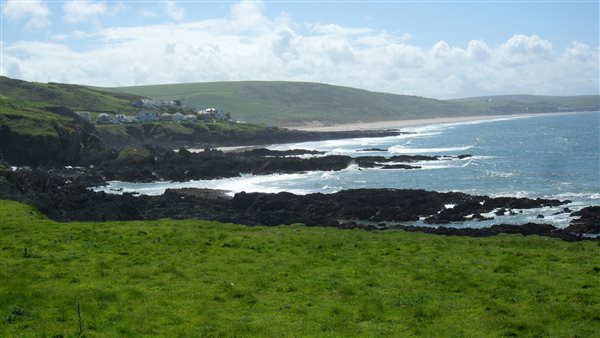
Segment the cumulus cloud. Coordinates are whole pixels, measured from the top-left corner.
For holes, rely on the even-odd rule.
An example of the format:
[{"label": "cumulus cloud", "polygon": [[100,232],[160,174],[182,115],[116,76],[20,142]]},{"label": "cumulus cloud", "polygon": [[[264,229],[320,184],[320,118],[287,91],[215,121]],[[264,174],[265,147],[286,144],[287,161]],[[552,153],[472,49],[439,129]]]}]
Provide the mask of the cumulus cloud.
[{"label": "cumulus cloud", "polygon": [[2,13],[9,21],[16,22],[25,21],[25,27],[29,29],[41,29],[51,24],[49,18],[51,13],[45,2],[38,0],[25,1],[13,0],[6,0],[2,7]]},{"label": "cumulus cloud", "polygon": [[164,11],[168,18],[172,20],[177,22],[182,21],[185,17],[185,9],[181,7],[177,6],[177,5],[174,0],[167,0],[165,1],[164,2]]},{"label": "cumulus cloud", "polygon": [[114,3],[114,5],[110,6],[104,1],[76,0],[65,1],[62,7],[64,12],[64,20],[69,23],[75,24],[91,20],[96,21],[98,16],[105,14],[115,15],[125,10],[125,6],[120,2]]},{"label": "cumulus cloud", "polygon": [[543,39],[536,35],[527,36],[521,34],[517,34],[512,37],[505,43],[501,45],[499,50],[502,55],[502,61],[508,64],[520,64],[524,63],[535,62],[541,58],[547,58],[551,56],[553,49],[551,42]]},{"label": "cumulus cloud", "polygon": [[[508,93],[553,94],[565,95],[598,92],[599,50],[576,41],[564,50],[556,50],[550,41],[536,35],[508,35],[506,42],[492,46],[481,40],[470,40],[460,47],[441,40],[431,46],[412,45],[402,33],[397,35],[368,28],[348,27],[327,23],[296,23],[286,14],[273,18],[266,17],[260,3],[246,1],[233,5],[226,16],[209,20],[185,22],[170,22],[156,25],[106,28],[80,38],[92,41],[90,50],[74,50],[63,40],[57,39],[54,43],[22,42],[5,45],[1,74],[37,81],[55,81],[110,86],[186,82],[242,80],[281,80],[322,82],[388,92],[442,98]],[[71,33],[67,39],[74,39]]]}]

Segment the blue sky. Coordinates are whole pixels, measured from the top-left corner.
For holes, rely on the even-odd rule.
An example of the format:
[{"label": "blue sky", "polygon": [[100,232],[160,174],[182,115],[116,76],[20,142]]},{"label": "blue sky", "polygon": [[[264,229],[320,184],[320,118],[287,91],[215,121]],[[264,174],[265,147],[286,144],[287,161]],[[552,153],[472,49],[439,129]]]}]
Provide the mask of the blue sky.
[{"label": "blue sky", "polygon": [[282,80],[322,82],[396,93],[445,98],[500,94],[524,93],[556,95],[597,94],[599,90],[599,1],[538,1],[450,2],[382,1],[378,2],[342,1],[244,1],[240,2],[172,1],[24,1],[2,0],[2,62],[0,69],[2,75],[36,81],[52,81],[112,86],[165,83],[240,80]]}]

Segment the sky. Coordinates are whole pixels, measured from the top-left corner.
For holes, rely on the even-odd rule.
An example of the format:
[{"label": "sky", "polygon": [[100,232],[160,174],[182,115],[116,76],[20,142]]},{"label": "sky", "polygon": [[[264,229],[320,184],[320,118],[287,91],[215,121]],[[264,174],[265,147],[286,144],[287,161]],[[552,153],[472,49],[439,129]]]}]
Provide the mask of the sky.
[{"label": "sky", "polygon": [[101,86],[123,86],[191,82],[270,80],[318,82],[392,93],[430,97],[442,99],[505,94],[579,95],[600,94],[599,1],[267,1],[73,1],[1,0],[0,75],[31,81],[73,83]]}]

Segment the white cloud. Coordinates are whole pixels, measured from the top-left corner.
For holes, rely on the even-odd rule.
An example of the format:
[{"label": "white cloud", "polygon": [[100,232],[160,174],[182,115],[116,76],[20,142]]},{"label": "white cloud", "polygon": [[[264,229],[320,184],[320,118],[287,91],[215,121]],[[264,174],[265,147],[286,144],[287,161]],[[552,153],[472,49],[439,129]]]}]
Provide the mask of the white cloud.
[{"label": "white cloud", "polygon": [[2,9],[2,13],[10,22],[16,22],[25,21],[26,28],[31,29],[41,29],[51,24],[49,18],[51,13],[45,2],[38,0],[24,1],[12,0],[8,0],[3,3]]},{"label": "white cloud", "polygon": [[372,32],[372,30],[367,28],[357,28],[345,27],[333,24],[322,24],[318,23],[313,25],[312,32],[320,34],[328,35],[333,36],[343,36],[362,35],[367,34]]},{"label": "white cloud", "polygon": [[138,9],[137,16],[138,16],[142,18],[154,18],[158,16],[158,14],[154,11],[150,9],[144,8],[139,10]]},{"label": "white cloud", "polygon": [[401,40],[404,41],[408,41],[412,39],[413,39],[413,35],[409,33],[403,33],[401,37]]},{"label": "white cloud", "polygon": [[[142,26],[105,28],[91,34],[71,32],[66,39],[52,44],[21,42],[4,46],[4,63],[0,72],[5,75],[39,81],[56,81],[110,86],[186,82],[241,80],[281,80],[323,82],[373,90],[441,98],[511,93],[554,94],[566,95],[599,92],[599,50],[576,41],[564,50],[555,50],[551,42],[536,35],[507,36],[507,41],[493,47],[480,40],[471,40],[462,47],[441,41],[431,46],[419,46],[409,43],[403,36],[366,28],[341,26],[333,24],[310,24],[306,31],[304,23],[296,23],[286,14],[271,19],[264,15],[261,3],[243,2],[232,6],[228,16],[209,20]],[[67,45],[77,37],[92,42],[89,50],[72,49]]]},{"label": "white cloud", "polygon": [[508,64],[519,64],[538,61],[541,58],[547,58],[552,54],[553,50],[551,42],[543,39],[536,35],[527,36],[520,34],[516,34],[505,43],[500,46],[500,51],[503,55],[501,61]]},{"label": "white cloud", "polygon": [[117,2],[110,6],[104,1],[76,0],[65,1],[62,7],[64,12],[64,20],[69,23],[79,23],[91,20],[97,24],[98,16],[107,14],[110,15],[115,15],[126,10],[126,6],[121,2]]},{"label": "white cloud", "polygon": [[177,6],[174,0],[167,0],[165,1],[164,2],[164,9],[165,13],[170,20],[177,21],[177,22],[182,21],[185,17],[185,9],[181,7]]}]

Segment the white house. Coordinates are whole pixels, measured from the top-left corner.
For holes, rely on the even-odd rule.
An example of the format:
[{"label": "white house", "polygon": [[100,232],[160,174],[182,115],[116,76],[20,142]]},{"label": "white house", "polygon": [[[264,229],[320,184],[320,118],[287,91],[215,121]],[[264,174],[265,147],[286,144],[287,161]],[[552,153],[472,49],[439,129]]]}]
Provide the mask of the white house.
[{"label": "white house", "polygon": [[159,119],[161,121],[163,121],[168,122],[173,121],[173,115],[169,113],[162,113],[164,114],[160,114]]},{"label": "white house", "polygon": [[113,122],[113,120],[109,114],[105,113],[102,113],[97,116],[96,121],[97,124],[108,124]]},{"label": "white house", "polygon": [[198,119],[198,117],[196,115],[192,114],[186,114],[184,117],[184,122],[192,123],[196,123]]},{"label": "white house", "polygon": [[83,119],[91,122],[92,120],[91,113],[88,111],[76,111],[78,112],[74,112]]},{"label": "white house", "polygon": [[116,122],[121,123],[127,122],[128,117],[124,114],[116,114],[115,117]]},{"label": "white house", "polygon": [[156,115],[154,112],[148,111],[141,111],[136,114],[136,120],[139,122],[147,122],[156,121],[157,119]]},{"label": "white house", "polygon": [[184,120],[185,116],[184,114],[177,112],[172,115],[172,121],[175,122],[180,122]]}]

